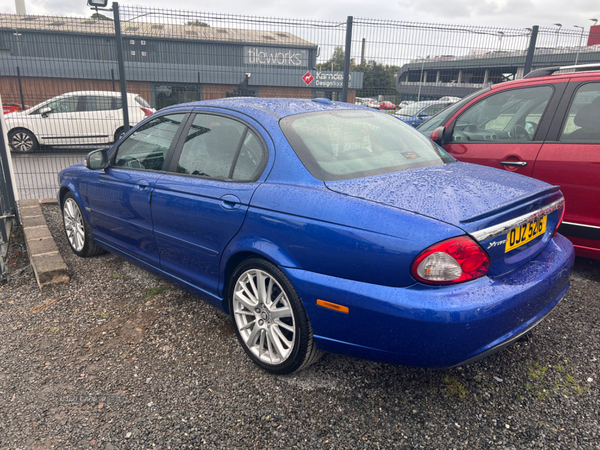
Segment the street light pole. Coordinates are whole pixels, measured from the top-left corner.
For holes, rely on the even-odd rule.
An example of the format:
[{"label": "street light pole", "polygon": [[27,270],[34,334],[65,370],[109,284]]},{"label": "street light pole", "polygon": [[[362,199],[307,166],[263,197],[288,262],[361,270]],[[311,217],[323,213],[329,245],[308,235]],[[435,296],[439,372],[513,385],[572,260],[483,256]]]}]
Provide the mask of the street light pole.
[{"label": "street light pole", "polygon": [[423,78],[424,64],[425,58],[419,57],[419,56],[416,58],[421,58],[421,64],[420,79],[418,93],[418,97],[417,101],[419,102],[420,100],[421,90],[423,82]]},{"label": "street light pole", "polygon": [[555,23],[554,25],[558,27],[556,31],[556,37],[555,48],[558,48],[559,35],[561,27],[564,26],[560,23]]},{"label": "street light pole", "polygon": [[504,37],[505,33],[501,31],[498,32],[499,40],[499,44],[498,51],[501,51],[501,46],[502,38]]},{"label": "street light pole", "polygon": [[581,29],[581,33],[579,43],[577,50],[576,57],[574,65],[577,65],[581,46],[583,38],[584,31],[584,27],[582,26],[574,25],[574,27],[579,28]]}]

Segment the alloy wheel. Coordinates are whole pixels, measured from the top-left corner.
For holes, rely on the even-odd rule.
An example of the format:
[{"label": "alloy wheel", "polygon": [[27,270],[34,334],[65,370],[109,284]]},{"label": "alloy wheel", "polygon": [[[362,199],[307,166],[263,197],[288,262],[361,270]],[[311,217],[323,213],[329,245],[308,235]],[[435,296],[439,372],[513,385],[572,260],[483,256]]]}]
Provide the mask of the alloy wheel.
[{"label": "alloy wheel", "polygon": [[236,281],[233,296],[233,315],[241,338],[252,354],[265,364],[272,365],[280,364],[286,361],[291,355],[296,338],[296,327],[294,313],[286,293],[280,284],[267,272],[257,269],[251,269],[244,272]]},{"label": "alloy wheel", "polygon": [[28,133],[24,132],[18,132],[13,135],[10,143],[13,149],[19,152],[28,152],[32,149],[34,145],[34,141]]},{"label": "alloy wheel", "polygon": [[78,252],[82,251],[85,243],[85,231],[82,213],[77,204],[76,201],[71,198],[66,198],[63,209],[64,223],[67,237],[72,248]]}]

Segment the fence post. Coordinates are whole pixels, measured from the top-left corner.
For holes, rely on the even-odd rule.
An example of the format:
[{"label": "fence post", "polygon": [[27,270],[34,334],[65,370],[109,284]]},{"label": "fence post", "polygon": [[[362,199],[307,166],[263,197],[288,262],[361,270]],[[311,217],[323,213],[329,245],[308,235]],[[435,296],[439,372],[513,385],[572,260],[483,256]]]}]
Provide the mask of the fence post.
[{"label": "fence post", "polygon": [[[8,248],[12,225],[19,222],[19,218],[17,205],[13,182],[13,176],[10,164],[9,148],[6,141],[4,117],[0,115],[0,283],[5,280],[8,272],[7,267]],[[2,104],[1,97],[0,104]]]},{"label": "fence post", "polygon": [[130,130],[127,94],[126,79],[125,74],[123,48],[121,30],[121,26],[119,14],[119,6],[117,2],[113,2],[112,6],[113,8],[115,32],[117,56],[118,62],[121,96],[122,100],[124,127],[124,131],[126,132]]},{"label": "fence post", "polygon": [[352,32],[353,16],[347,16],[346,36],[345,51],[345,56],[343,78],[343,88],[341,102],[347,102],[348,100],[349,75],[350,69],[350,58],[352,38]]},{"label": "fence post", "polygon": [[20,96],[21,106],[24,111],[26,108],[24,100],[24,98],[22,86],[22,82],[21,77],[20,68],[21,67],[17,66],[17,74],[18,84]]},{"label": "fence post", "polygon": [[539,27],[538,25],[533,25],[529,45],[527,52],[524,69],[524,76],[528,74],[531,70],[535,49],[536,43]]}]

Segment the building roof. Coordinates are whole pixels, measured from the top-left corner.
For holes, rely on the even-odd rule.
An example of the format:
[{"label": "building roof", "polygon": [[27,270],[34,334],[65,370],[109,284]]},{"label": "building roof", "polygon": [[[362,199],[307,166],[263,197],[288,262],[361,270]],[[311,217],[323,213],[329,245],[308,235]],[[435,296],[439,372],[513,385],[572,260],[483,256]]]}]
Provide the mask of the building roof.
[{"label": "building roof", "polygon": [[[316,45],[299,37],[284,31],[270,31],[191,25],[168,24],[147,22],[136,22],[128,21],[121,24],[122,36],[128,36],[169,39],[177,39],[231,43],[244,43],[279,46],[310,47],[316,47]],[[96,35],[115,35],[113,21],[88,18],[4,14],[0,14],[0,29],[7,29],[21,32],[26,31],[85,34]]]}]

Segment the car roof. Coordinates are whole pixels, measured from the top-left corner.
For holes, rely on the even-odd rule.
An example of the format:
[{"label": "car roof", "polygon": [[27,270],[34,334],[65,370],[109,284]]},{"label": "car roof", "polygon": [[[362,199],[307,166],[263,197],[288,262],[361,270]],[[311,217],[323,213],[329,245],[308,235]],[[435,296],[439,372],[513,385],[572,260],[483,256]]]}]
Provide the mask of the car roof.
[{"label": "car roof", "polygon": [[[76,91],[64,93],[59,95],[54,98],[59,97],[80,95],[97,96],[117,97],[121,97],[121,92],[110,91],[92,90],[94,91]],[[138,96],[138,94],[132,93],[128,93],[127,96]]]},{"label": "car roof", "polygon": [[554,83],[559,82],[566,82],[570,80],[596,78],[600,79],[600,71],[583,71],[579,72],[566,72],[534,77],[524,78],[496,84],[491,86],[492,90],[506,87],[507,86],[524,85],[539,84],[545,82],[550,82]]},{"label": "car roof", "polygon": [[305,113],[325,111],[344,110],[360,110],[371,111],[373,109],[351,103],[335,102],[323,98],[313,99],[281,98],[267,98],[238,97],[234,98],[227,98],[215,100],[208,100],[175,105],[171,107],[165,108],[160,112],[172,109],[178,109],[184,107],[212,107],[229,109],[248,114],[253,110],[257,109],[269,112],[274,115],[281,118],[293,115]]}]

